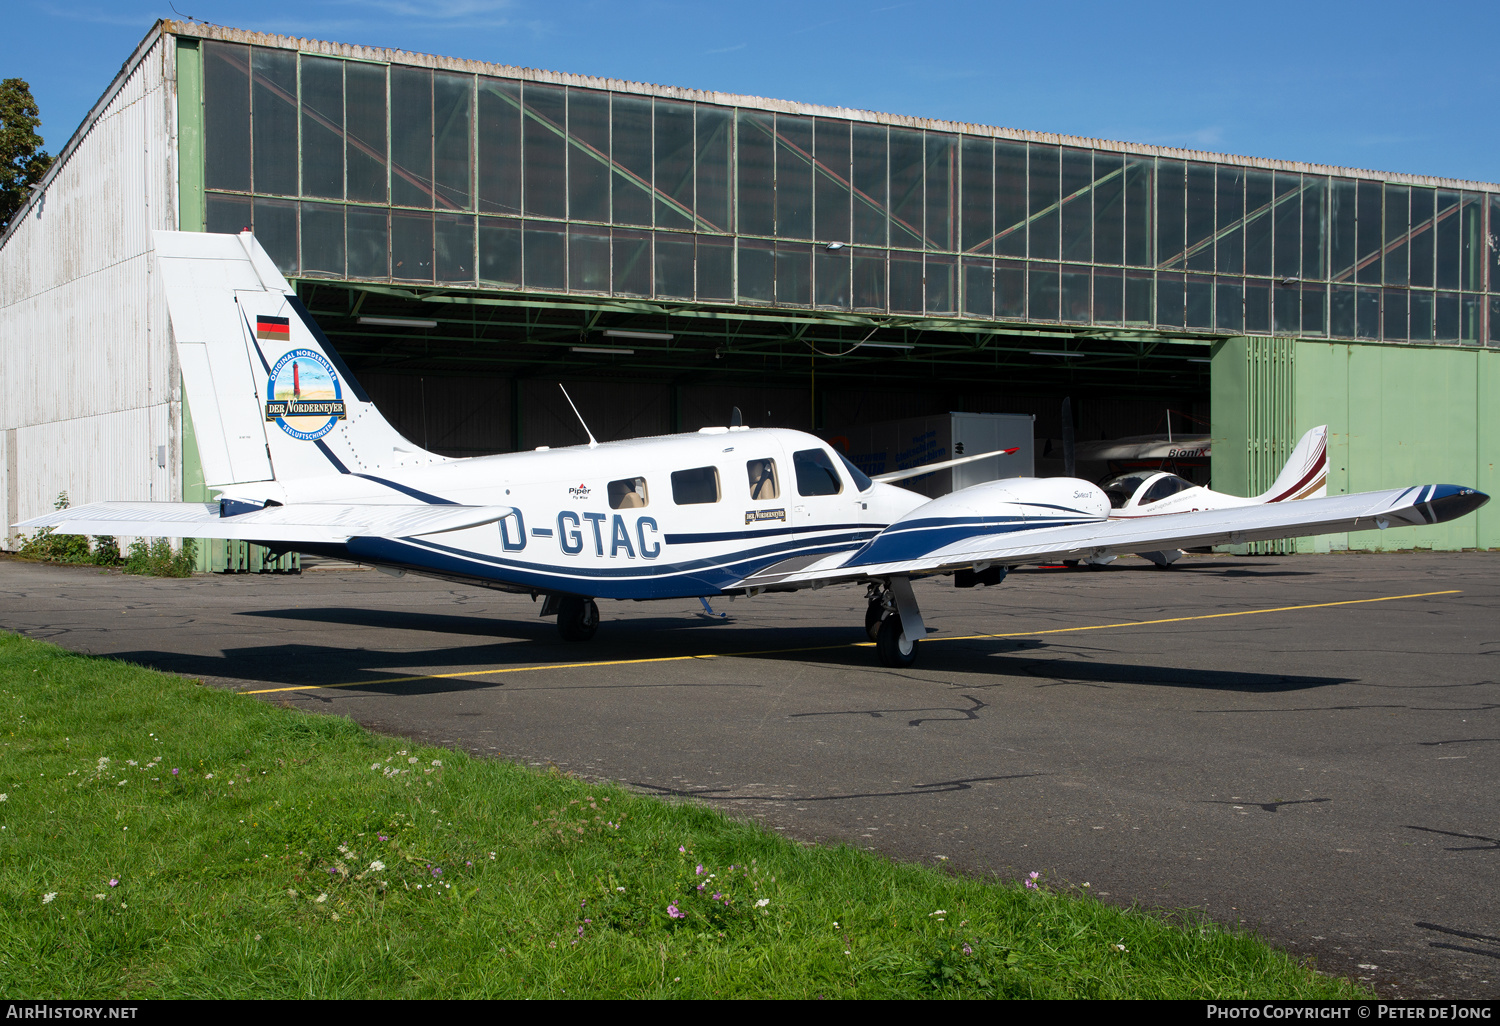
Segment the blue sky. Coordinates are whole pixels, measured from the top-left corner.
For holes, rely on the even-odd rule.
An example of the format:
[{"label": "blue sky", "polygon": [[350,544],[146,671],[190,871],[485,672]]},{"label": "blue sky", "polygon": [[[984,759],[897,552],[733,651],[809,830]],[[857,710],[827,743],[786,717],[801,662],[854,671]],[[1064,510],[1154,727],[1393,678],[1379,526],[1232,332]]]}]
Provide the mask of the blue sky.
[{"label": "blue sky", "polygon": [[[184,16],[235,27],[556,70],[1049,132],[1481,181],[1499,182],[1500,4],[1479,2],[1286,4],[921,2],[830,0],[693,3],[674,0],[282,0],[170,0]],[[175,16],[167,0],[6,0],[6,31],[0,41],[0,76],[28,79],[42,110],[44,136],[52,152],[60,148],[156,18]]]}]

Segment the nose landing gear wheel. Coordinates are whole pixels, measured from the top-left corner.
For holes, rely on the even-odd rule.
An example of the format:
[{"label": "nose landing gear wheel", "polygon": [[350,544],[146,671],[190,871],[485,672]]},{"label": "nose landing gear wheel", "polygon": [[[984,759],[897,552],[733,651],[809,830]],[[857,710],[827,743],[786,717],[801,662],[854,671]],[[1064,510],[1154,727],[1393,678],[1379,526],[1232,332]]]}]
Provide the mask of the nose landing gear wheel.
[{"label": "nose landing gear wheel", "polygon": [[573,596],[565,596],[560,599],[557,623],[559,632],[563,640],[570,642],[580,642],[590,640],[597,630],[599,619],[597,605],[592,599]]},{"label": "nose landing gear wheel", "polygon": [[893,613],[879,622],[877,635],[875,639],[877,652],[882,665],[893,668],[909,668],[915,661],[918,641],[914,640],[909,641],[905,638],[900,615]]}]

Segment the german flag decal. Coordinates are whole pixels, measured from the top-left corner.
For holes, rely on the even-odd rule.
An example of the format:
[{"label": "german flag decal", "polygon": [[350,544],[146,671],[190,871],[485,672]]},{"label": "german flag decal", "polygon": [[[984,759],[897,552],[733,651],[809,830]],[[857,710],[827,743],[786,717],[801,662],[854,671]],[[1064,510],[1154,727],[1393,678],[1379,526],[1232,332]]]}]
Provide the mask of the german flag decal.
[{"label": "german flag decal", "polygon": [[257,318],[256,335],[257,339],[280,341],[290,341],[289,318],[260,315]]}]

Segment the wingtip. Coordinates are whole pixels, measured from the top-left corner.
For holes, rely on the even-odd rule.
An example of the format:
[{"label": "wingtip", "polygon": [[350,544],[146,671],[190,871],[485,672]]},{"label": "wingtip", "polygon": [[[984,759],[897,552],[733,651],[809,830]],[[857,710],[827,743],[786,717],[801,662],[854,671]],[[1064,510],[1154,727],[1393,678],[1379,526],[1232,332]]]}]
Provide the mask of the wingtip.
[{"label": "wingtip", "polygon": [[1444,522],[1459,518],[1485,505],[1490,499],[1489,495],[1472,488],[1453,485],[1435,485],[1433,489],[1433,494],[1426,504],[1431,508],[1435,517],[1434,522]]}]

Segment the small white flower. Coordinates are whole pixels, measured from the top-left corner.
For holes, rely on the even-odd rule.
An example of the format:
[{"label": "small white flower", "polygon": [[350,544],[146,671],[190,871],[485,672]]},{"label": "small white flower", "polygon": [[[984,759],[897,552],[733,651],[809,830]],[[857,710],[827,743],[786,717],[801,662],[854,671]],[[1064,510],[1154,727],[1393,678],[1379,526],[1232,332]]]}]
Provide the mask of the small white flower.
[{"label": "small white flower", "polygon": [[385,868],[384,863],[380,860],[375,860],[370,863],[370,869],[376,872],[382,872]]},{"label": "small white flower", "polygon": [[93,897],[97,900],[104,900],[106,897],[106,895],[102,893],[96,893]]},{"label": "small white flower", "polygon": [[755,904],[756,907],[766,907],[769,903],[769,898],[762,898],[757,900]]},{"label": "small white flower", "polygon": [[947,915],[947,910],[943,910],[939,909],[934,912],[929,914],[929,918],[930,917]]},{"label": "small white flower", "polygon": [[57,896],[57,892],[49,892],[43,896],[42,901],[43,904],[51,903]]},{"label": "small white flower", "polygon": [[443,763],[439,760],[432,760],[431,765],[435,767],[442,767]]},{"label": "small white flower", "polygon": [[0,793],[0,802],[5,802],[8,798],[8,794]]},{"label": "small white flower", "polygon": [[322,903],[326,902],[327,898],[326,892],[318,896],[315,900],[316,903]]},{"label": "small white flower", "polygon": [[378,770],[382,767],[380,762],[376,762],[371,765],[370,770]]},{"label": "small white flower", "polygon": [[205,779],[210,779],[214,778],[212,773],[208,773],[206,774],[205,775]]},{"label": "small white flower", "polygon": [[418,758],[414,756],[408,758],[408,764],[415,764],[419,762]]}]

